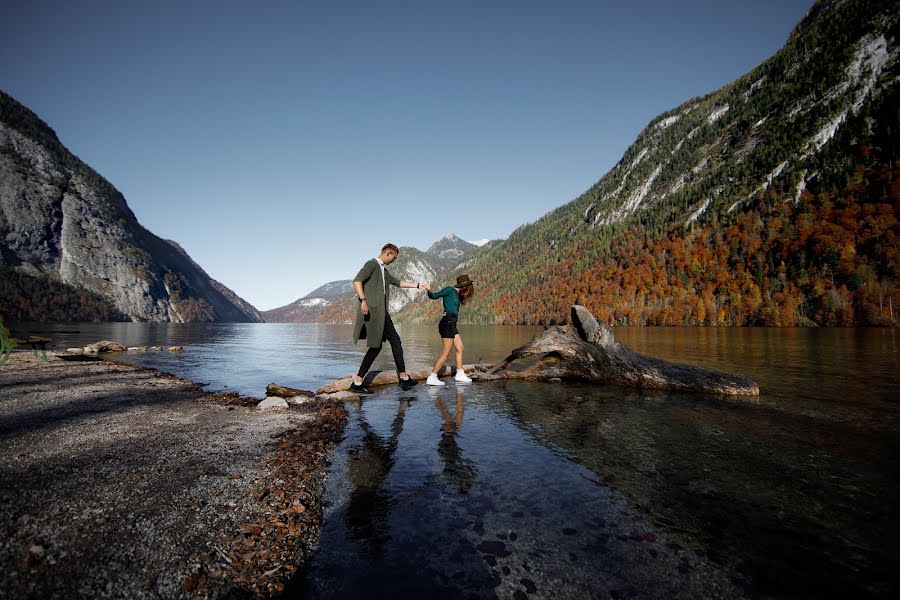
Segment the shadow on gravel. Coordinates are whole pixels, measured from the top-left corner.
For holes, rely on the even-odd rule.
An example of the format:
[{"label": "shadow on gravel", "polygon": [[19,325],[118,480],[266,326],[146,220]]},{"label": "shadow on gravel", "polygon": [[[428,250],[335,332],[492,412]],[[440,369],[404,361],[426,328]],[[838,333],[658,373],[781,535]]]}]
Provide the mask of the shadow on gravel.
[{"label": "shadow on gravel", "polygon": [[[44,405],[14,416],[0,418],[0,437],[33,432],[107,414],[117,414],[126,412],[136,407],[178,403],[198,398],[204,394],[202,390],[186,387],[182,389],[171,390],[131,388],[127,390],[117,389],[110,392],[87,396],[74,401],[51,407]],[[62,379],[71,380],[71,376],[63,376]],[[97,384],[102,385],[101,377]]]}]

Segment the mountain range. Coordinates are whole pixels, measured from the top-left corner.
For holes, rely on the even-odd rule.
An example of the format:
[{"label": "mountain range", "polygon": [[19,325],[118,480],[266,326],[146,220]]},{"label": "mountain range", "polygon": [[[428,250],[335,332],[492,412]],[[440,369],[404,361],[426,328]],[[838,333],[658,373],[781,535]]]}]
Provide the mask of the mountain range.
[{"label": "mountain range", "polygon": [[[651,120],[613,168],[579,197],[518,230],[466,266],[476,283],[476,296],[461,315],[461,322],[525,324],[565,322],[572,302],[580,302],[605,321],[623,325],[896,325],[900,267],[898,252],[898,79],[898,12],[896,1],[830,0],[816,2],[790,35],[784,47],[753,70],[715,92],[689,100]],[[396,319],[411,321],[436,318],[434,307],[410,304]]]},{"label": "mountain range", "polygon": [[[266,322],[322,322],[327,323],[346,322],[352,319],[356,308],[355,294],[351,278],[327,283],[291,304],[261,313]],[[470,256],[488,242],[479,241],[478,245],[464,240],[453,234],[448,234],[433,244],[424,252],[413,247],[401,246],[399,256],[389,268],[393,274],[403,280],[411,281],[432,282],[442,274],[458,268]],[[421,298],[423,293],[414,289],[397,289],[392,294],[390,308],[391,314],[397,313],[417,298]],[[367,258],[363,258],[360,263],[361,267]]]},{"label": "mountain range", "polygon": [[[717,91],[690,99],[652,119],[614,167],[581,195],[507,237],[478,246],[448,235],[424,251],[404,246],[392,269],[400,278],[447,285],[464,269],[476,283],[475,298],[463,309],[462,322],[498,324],[548,324],[566,321],[571,303],[582,303],[602,320],[621,325],[896,325],[900,277],[897,137],[900,130],[897,2],[887,0],[819,0],[796,26],[783,48],[754,69]],[[4,93],[0,102],[0,309],[20,315],[72,314],[141,320],[241,320],[347,322],[357,310],[349,278],[331,282],[287,306],[261,314],[204,273],[176,243],[160,239],[140,226],[116,189],[62,147],[51,129]],[[415,301],[422,295],[407,289],[393,296],[391,309],[396,321],[433,320],[440,311],[439,303]]]}]

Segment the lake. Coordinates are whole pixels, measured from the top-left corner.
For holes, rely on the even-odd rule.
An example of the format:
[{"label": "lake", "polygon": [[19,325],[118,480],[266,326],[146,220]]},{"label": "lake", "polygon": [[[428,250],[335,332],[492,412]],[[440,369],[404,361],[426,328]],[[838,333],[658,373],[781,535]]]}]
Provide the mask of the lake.
[{"label": "lake", "polygon": [[[616,337],[638,352],[757,378],[761,397],[744,399],[654,392],[571,383],[486,382],[436,389],[421,385],[406,393],[393,386],[360,402],[348,403],[349,424],[334,459],[328,482],[326,518],[318,551],[307,573],[293,582],[288,595],[296,597],[384,597],[430,593],[433,597],[661,597],[820,596],[890,597],[900,586],[900,390],[897,332],[880,329],[615,328]],[[269,382],[311,390],[356,370],[365,348],[350,344],[350,326],[291,324],[126,324],[31,325],[67,348],[109,338],[127,345],[184,345],[185,353],[124,353],[116,358],[260,398]],[[469,362],[496,362],[543,328],[461,326]],[[400,326],[409,368],[428,368],[440,346],[434,326]],[[385,348],[374,368],[392,368],[389,348]]]}]

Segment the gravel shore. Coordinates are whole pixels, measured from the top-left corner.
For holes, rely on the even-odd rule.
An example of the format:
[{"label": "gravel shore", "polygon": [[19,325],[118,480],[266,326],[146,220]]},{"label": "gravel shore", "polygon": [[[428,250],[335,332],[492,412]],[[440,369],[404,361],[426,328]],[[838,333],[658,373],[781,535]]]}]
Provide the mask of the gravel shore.
[{"label": "gravel shore", "polygon": [[321,498],[328,459],[347,421],[342,405],[318,400],[288,410],[258,411],[255,400],[232,393],[205,393],[200,385],[158,372],[111,361],[69,361],[53,355],[47,363],[21,351],[0,368],[0,558],[0,597],[167,597],[267,596],[275,594],[308,557],[316,544],[322,516]]}]

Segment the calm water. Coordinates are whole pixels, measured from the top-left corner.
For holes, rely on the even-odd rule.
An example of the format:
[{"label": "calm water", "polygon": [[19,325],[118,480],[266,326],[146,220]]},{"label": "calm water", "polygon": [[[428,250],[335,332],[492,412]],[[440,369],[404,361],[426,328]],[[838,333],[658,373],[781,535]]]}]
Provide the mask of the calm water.
[{"label": "calm water", "polygon": [[[650,393],[601,386],[496,382],[434,390],[421,385],[405,393],[394,387],[349,406],[350,422],[334,460],[327,493],[328,507],[319,550],[306,577],[294,581],[289,596],[334,597],[417,595],[491,597],[646,597],[821,596],[892,597],[900,584],[900,391],[897,332],[889,330],[616,328],[617,337],[639,352],[756,377],[763,392],[759,398],[739,400],[697,395]],[[355,370],[364,351],[349,344],[350,327],[303,325],[233,325],[81,324],[40,328],[64,346],[80,346],[106,337],[128,345],[184,345],[185,353],[123,354],[120,358],[258,397],[270,382],[310,389]],[[467,345],[467,362],[499,360],[540,328],[460,328]],[[432,327],[404,326],[401,331],[410,368],[426,367],[437,352],[438,340]],[[392,368],[387,347],[375,367]]]}]

